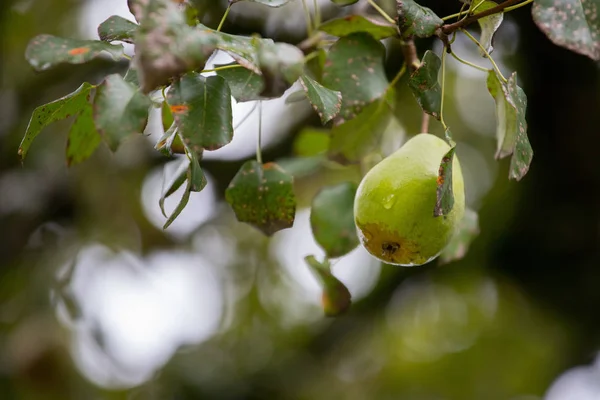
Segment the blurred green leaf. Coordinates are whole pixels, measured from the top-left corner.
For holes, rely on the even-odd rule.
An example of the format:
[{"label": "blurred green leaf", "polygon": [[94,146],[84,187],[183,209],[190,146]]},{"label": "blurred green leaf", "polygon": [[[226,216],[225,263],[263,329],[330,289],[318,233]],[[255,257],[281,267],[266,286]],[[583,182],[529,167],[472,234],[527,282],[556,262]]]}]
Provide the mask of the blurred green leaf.
[{"label": "blurred green leaf", "polygon": [[387,90],[388,82],[383,65],[385,51],[382,44],[366,33],[357,33],[342,38],[332,45],[324,66],[323,79],[323,84],[330,89],[341,92],[342,96],[342,106],[338,117],[339,123],[356,117],[359,112],[369,104],[380,98]]},{"label": "blurred green leaf", "polygon": [[438,81],[438,75],[441,64],[441,60],[436,54],[429,50],[427,50],[424,55],[420,67],[412,73],[408,81],[408,84],[417,101],[423,110],[437,119],[440,120],[441,98],[441,87]]},{"label": "blurred green leaf", "polygon": [[185,142],[193,152],[199,152],[203,149],[215,150],[229,143],[233,137],[231,93],[228,85],[222,77],[216,76],[205,77],[194,72],[186,74],[172,84],[167,94],[167,101],[174,116],[175,121]]},{"label": "blurred green leaf", "polygon": [[258,59],[259,67],[263,77],[264,85],[260,95],[269,98],[279,97],[302,75],[304,68],[304,55],[301,50],[294,46],[286,43],[264,43],[260,42],[258,49]]},{"label": "blurred green leaf", "polygon": [[331,132],[331,139],[329,149],[329,158],[343,164],[359,162],[367,155],[377,149],[384,133],[393,115],[393,105],[395,97],[394,90],[390,89],[386,95],[378,100],[370,104],[358,114],[358,116],[340,125],[334,127]]},{"label": "blurred green leaf", "polygon": [[211,32],[201,28],[194,28],[187,25],[186,18],[183,11],[173,2],[169,0],[134,0],[130,2],[130,9],[135,10],[134,14],[140,23],[140,27],[136,36],[135,49],[138,66],[138,72],[143,92],[147,93],[160,86],[168,83],[169,78],[177,76],[187,71],[202,69],[216,48],[219,39]]},{"label": "blurred green leaf", "polygon": [[425,38],[434,35],[436,29],[442,26],[444,21],[441,19],[429,8],[421,6],[412,0],[396,0],[398,16],[398,26],[402,37],[406,38],[413,35],[419,38]]},{"label": "blurred green leaf", "polygon": [[331,273],[329,261],[326,258],[323,262],[319,262],[314,256],[310,255],[304,258],[310,269],[320,281],[323,287],[322,300],[322,305],[325,315],[329,317],[335,317],[344,314],[349,308],[351,304],[351,295],[346,286]]},{"label": "blurred green leaf", "polygon": [[340,37],[347,36],[351,34],[361,32],[369,34],[378,40],[390,37],[396,36],[398,32],[396,26],[369,17],[358,15],[351,15],[348,16],[327,21],[319,26],[319,30],[334,36]]},{"label": "blurred green leaf", "polygon": [[314,155],[316,156],[298,157],[289,157],[277,159],[277,164],[281,166],[287,173],[296,178],[304,177],[312,174],[318,171],[323,165],[325,158],[323,155]]},{"label": "blurred green leaf", "polygon": [[234,4],[242,1],[249,2],[259,3],[270,7],[280,7],[284,5],[293,0],[230,0],[230,4]]},{"label": "blurred green leaf", "polygon": [[113,15],[99,25],[98,30],[98,34],[101,40],[106,42],[121,41],[129,43],[133,43],[133,39],[138,27],[138,25],[124,18],[117,15]]},{"label": "blurred green leaf", "polygon": [[331,120],[340,112],[342,101],[341,92],[328,89],[306,75],[303,75],[300,81],[306,93],[306,96],[324,124]]},{"label": "blurred green leaf", "polygon": [[314,198],[312,202],[310,218],[312,231],[316,241],[325,251],[329,258],[336,258],[344,255],[348,253],[358,246],[359,241],[354,220],[354,200],[357,188],[357,184],[350,182],[345,182],[337,185],[323,188]]},{"label": "blurred green leaf", "polygon": [[169,128],[168,128],[157,142],[154,148],[164,155],[168,157],[172,157],[173,153],[172,147],[174,140],[178,137],[177,132],[177,125],[173,122]]},{"label": "blurred green leaf", "polygon": [[173,212],[168,218],[163,227],[166,230],[175,220],[181,213],[189,201],[191,193],[192,180],[191,179],[191,171],[189,168],[186,173],[187,184],[184,191],[182,198]]},{"label": "blurred green leaf", "polygon": [[24,136],[18,150],[19,155],[22,161],[26,156],[28,150],[36,136],[47,126],[52,123],[78,114],[88,106],[89,102],[90,92],[94,87],[86,82],[81,85],[77,90],[59,99],[36,108],[33,113]]},{"label": "blurred green leaf", "polygon": [[540,29],[554,43],[577,53],[585,55],[596,61],[600,60],[600,19],[598,15],[600,11],[600,2],[596,0],[537,0],[533,3],[532,10],[533,20]]},{"label": "blurred green leaf", "polygon": [[454,236],[451,239],[449,243],[442,252],[439,258],[441,264],[449,263],[450,262],[461,259],[465,256],[471,243],[479,234],[478,214],[474,211],[466,207],[465,213]]},{"label": "blurred green leaf", "polygon": [[70,130],[67,144],[66,153],[67,165],[71,166],[82,162],[91,156],[97,148],[101,141],[101,137],[94,124],[92,104],[86,102],[86,105],[76,118]]},{"label": "blurred green leaf", "polygon": [[200,159],[199,154],[193,152],[189,152],[188,156],[190,159],[190,182],[191,180],[190,190],[196,192],[200,192],[207,184],[207,180],[205,175],[200,165]]},{"label": "blurred green leaf", "polygon": [[[221,76],[226,81],[230,88],[232,96],[239,102],[243,102],[264,99],[260,94],[264,88],[263,78],[251,70],[241,67],[237,68],[228,68],[216,71],[217,75]],[[235,62],[228,64],[215,64],[215,68],[219,68],[236,65],[241,65]]]},{"label": "blurred green leaf", "polygon": [[317,155],[325,153],[328,150],[330,141],[329,130],[317,129],[311,127],[307,127],[302,130],[295,139],[293,145],[293,153],[299,156],[304,157]]},{"label": "blurred green leaf", "polygon": [[437,180],[436,201],[433,212],[434,217],[448,215],[452,209],[454,204],[454,195],[452,182],[453,168],[453,163],[455,152],[455,147],[452,147],[443,157],[440,164]]},{"label": "blurred green leaf", "polygon": [[231,182],[225,193],[226,201],[232,206],[238,221],[247,223],[257,228],[269,236],[282,229],[288,228],[292,226],[295,218],[296,200],[293,190],[293,178],[274,163],[269,163],[262,165],[254,160],[246,162],[241,168]]},{"label": "blurred green leaf", "polygon": [[94,99],[94,119],[96,127],[105,140],[113,152],[117,149],[120,143],[131,134],[142,133],[145,128],[148,119],[149,109],[152,104],[149,98],[143,94],[135,87],[127,82],[118,74],[113,74],[106,77],[100,86],[98,86],[96,95]]},{"label": "blurred green leaf", "polygon": [[520,180],[527,172],[533,157],[533,152],[527,136],[527,123],[525,118],[526,114],[527,100],[525,93],[517,84],[517,76],[514,72],[505,84],[494,70],[489,70],[487,81],[488,90],[496,102],[496,127],[498,143],[497,147],[496,158],[500,159],[512,154],[509,177],[513,179]]},{"label": "blurred green leaf", "polygon": [[285,104],[287,105],[307,100],[307,96],[304,90],[305,89],[303,89],[290,93],[287,97],[286,95]]},{"label": "blurred green leaf", "polygon": [[161,111],[161,117],[163,129],[165,132],[171,128],[175,120],[172,112],[170,107],[166,99],[162,102]]},{"label": "blurred green leaf", "polygon": [[[174,178],[170,181],[169,181],[165,191],[164,188],[159,202],[159,206],[163,215],[166,219],[167,217],[164,207],[165,200],[179,189],[187,179],[189,167],[184,169],[182,165],[188,165],[189,161],[186,157],[176,170]],[[164,187],[164,181],[163,184]]]},{"label": "blurred green leaf", "polygon": [[[489,16],[478,19],[478,23],[480,26],[481,31],[480,40],[481,45],[484,47],[488,54],[491,54],[493,50],[492,43],[494,34],[500,26],[503,20],[504,13],[500,12]],[[491,0],[481,0],[476,3],[478,13],[497,6],[498,4]],[[485,56],[485,52],[478,47],[481,56]]]},{"label": "blurred green leaf", "polygon": [[81,64],[89,61],[97,57],[104,51],[108,52],[117,61],[123,54],[124,49],[122,45],[114,45],[100,41],[90,40],[68,39],[45,34],[34,37],[29,43],[26,50],[25,57],[32,67],[37,71],[44,71],[62,63]]},{"label": "blurred green leaf", "polygon": [[138,87],[140,86],[137,70],[134,63],[132,61],[129,68],[126,73],[124,77],[124,81]]},{"label": "blurred green leaf", "polygon": [[360,0],[329,0],[333,3],[340,6],[345,6],[354,4],[358,2]]}]

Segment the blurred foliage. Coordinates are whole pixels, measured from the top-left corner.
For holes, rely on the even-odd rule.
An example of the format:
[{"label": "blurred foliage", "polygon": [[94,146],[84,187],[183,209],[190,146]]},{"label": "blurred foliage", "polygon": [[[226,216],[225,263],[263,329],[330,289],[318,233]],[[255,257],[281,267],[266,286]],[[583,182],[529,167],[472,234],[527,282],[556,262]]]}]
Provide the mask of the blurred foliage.
[{"label": "blurred foliage", "polygon": [[[590,363],[600,343],[599,305],[600,172],[595,164],[600,122],[600,83],[595,62],[552,44],[533,22],[528,9],[512,11],[496,35],[495,49],[510,70],[518,70],[521,85],[527,93],[529,134],[536,157],[529,174],[517,185],[507,181],[509,160],[496,165],[492,98],[485,110],[465,114],[463,106],[478,107],[486,93],[485,74],[467,76],[449,68],[447,86],[454,99],[446,104],[445,119],[450,120],[467,181],[469,205],[479,212],[480,234],[463,260],[441,266],[436,262],[417,268],[379,267],[353,253],[332,262],[332,270],[351,290],[353,307],[337,319],[325,319],[320,306],[321,290],[302,274],[310,274],[301,251],[322,254],[310,236],[307,209],[322,187],[360,181],[361,165],[342,167],[322,157],[328,146],[314,129],[320,126],[319,116],[311,111],[263,150],[263,160],[300,171],[294,182],[299,214],[293,228],[267,239],[237,221],[224,202],[225,190],[245,159],[205,159],[204,165],[215,199],[202,200],[188,219],[210,206],[213,212],[186,235],[173,235],[152,221],[141,199],[149,177],[167,163],[144,136],[126,141],[114,156],[104,147],[85,162],[67,169],[64,159],[69,123],[57,122],[38,138],[23,166],[15,153],[33,109],[73,91],[84,81],[98,83],[108,73],[125,73],[127,64],[102,57],[80,66],[65,65],[41,75],[34,72],[23,58],[28,41],[40,33],[87,39],[78,33],[88,23],[81,13],[89,5],[72,0],[6,0],[0,8],[0,288],[0,391],[2,399],[271,399],[460,399],[540,399],[559,374],[571,366]],[[178,351],[141,377],[124,356],[114,341],[118,319],[97,319],[104,303],[94,303],[93,291],[79,288],[70,282],[87,282],[82,271],[93,270],[101,288],[102,276],[112,271],[136,291],[134,283],[180,269],[175,257],[162,269],[150,265],[153,256],[179,252],[202,256],[218,279],[223,305],[214,307],[219,327],[197,340],[181,340]],[[255,33],[296,44],[305,38],[304,21],[284,8],[265,11],[260,4],[237,4],[224,26],[225,33]],[[422,112],[409,89],[404,85],[396,91],[395,118],[382,133],[382,155],[398,147],[407,135],[419,132]],[[104,245],[108,254],[128,260],[123,271],[110,262],[86,263],[81,250],[93,243]],[[198,0],[193,3],[206,11],[202,23],[215,29],[227,3]],[[384,69],[389,79],[399,70],[403,59],[399,48],[390,43]],[[137,310],[131,318],[155,312],[156,302],[132,309],[135,298],[121,296],[123,310]],[[454,2],[435,0],[423,2],[440,16],[458,11]],[[342,17],[350,11],[326,4],[322,11],[324,18]],[[208,317],[211,303],[190,299],[192,306]],[[208,279],[190,280],[191,285],[208,294]],[[419,57],[435,44],[431,40],[418,41]],[[142,350],[146,341],[162,329],[136,336]],[[292,155],[310,155],[310,162],[293,165]],[[116,298],[119,292],[107,283],[103,294]],[[443,136],[443,127],[432,120],[431,131]],[[380,2],[389,11],[394,2]],[[191,193],[191,202],[204,193]]]}]

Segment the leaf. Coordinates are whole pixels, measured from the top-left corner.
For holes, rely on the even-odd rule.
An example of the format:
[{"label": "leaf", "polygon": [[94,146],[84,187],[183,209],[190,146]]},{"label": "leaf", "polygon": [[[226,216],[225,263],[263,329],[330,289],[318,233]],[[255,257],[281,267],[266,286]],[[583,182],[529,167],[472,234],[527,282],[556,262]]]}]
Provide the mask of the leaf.
[{"label": "leaf", "polygon": [[183,10],[170,0],[130,0],[129,4],[140,24],[136,37],[135,48],[138,72],[143,92],[148,93],[158,87],[167,83],[170,79],[188,71],[202,69],[216,48],[219,38],[210,31],[200,27],[191,27],[187,25],[186,18]]},{"label": "leaf", "polygon": [[207,180],[205,175],[203,171],[200,166],[199,159],[199,155],[194,152],[189,152],[188,155],[190,158],[190,178],[191,183],[190,190],[196,192],[200,192],[207,184]]},{"label": "leaf", "polygon": [[76,115],[82,111],[87,107],[91,91],[93,86],[86,82],[81,85],[77,90],[65,96],[50,103],[37,107],[34,111],[30,120],[24,136],[18,150],[21,160],[24,160],[31,144],[35,138],[45,127],[54,122]]},{"label": "leaf", "polygon": [[384,60],[385,50],[382,44],[366,33],[357,33],[342,38],[332,45],[328,54],[324,67],[322,84],[330,89],[341,92],[342,96],[342,105],[336,124],[356,117],[359,112],[369,104],[378,99],[387,91],[388,83],[383,64]]},{"label": "leaf", "polygon": [[188,169],[186,176],[187,182],[186,189],[185,187],[184,193],[180,201],[175,209],[171,215],[164,224],[163,229],[166,230],[174,221],[181,213],[189,201],[191,193],[191,171]]},{"label": "leaf", "polygon": [[344,314],[349,308],[351,304],[351,295],[346,286],[331,273],[329,261],[326,258],[323,262],[319,262],[313,255],[305,256],[305,260],[312,271],[320,281],[323,287],[322,300],[322,305],[325,315],[329,317],[334,317]]},{"label": "leaf", "polygon": [[98,34],[101,40],[106,42],[121,41],[129,43],[133,43],[134,36],[138,28],[137,24],[117,15],[113,15],[99,25],[98,30]]},{"label": "leaf", "polygon": [[92,104],[87,103],[75,120],[70,130],[67,144],[66,153],[67,165],[71,166],[82,162],[90,157],[97,148],[101,141],[101,137],[94,124]]},{"label": "leaf", "polygon": [[174,116],[177,125],[185,143],[190,147],[191,151],[199,152],[203,149],[215,150],[229,143],[233,139],[232,110],[230,89],[223,77],[217,76],[206,77],[193,72],[184,75],[181,79],[172,84],[167,94],[167,101]]},{"label": "leaf", "polygon": [[329,258],[336,258],[344,255],[350,252],[359,244],[359,240],[356,231],[353,208],[357,185],[351,182],[346,182],[336,185],[323,188],[315,197],[312,202],[310,218],[312,231],[316,241],[325,251]]},{"label": "leaf", "polygon": [[307,127],[302,130],[295,139],[293,145],[293,153],[298,156],[305,157],[313,156],[325,153],[329,149],[330,138],[328,130],[318,129]]},{"label": "leaf", "polygon": [[434,53],[428,50],[425,53],[420,67],[412,73],[408,81],[409,86],[421,108],[427,113],[440,120],[441,98],[441,87],[438,81],[438,75],[441,64],[441,59]]},{"label": "leaf", "polygon": [[424,38],[432,36],[435,34],[436,29],[443,25],[444,21],[441,19],[429,8],[421,6],[412,0],[396,0],[398,16],[398,27],[403,38],[407,38],[414,35],[419,38]]},{"label": "leaf", "polygon": [[598,0],[536,0],[532,7],[532,15],[534,21],[541,31],[545,33],[551,41],[558,45],[580,54],[585,55],[596,61],[600,60],[600,4]]},{"label": "leaf", "polygon": [[342,101],[341,92],[328,89],[306,75],[303,75],[300,81],[311,104],[319,116],[323,124],[324,124],[331,120],[340,112]]},{"label": "leaf", "polygon": [[296,91],[286,96],[285,100],[285,104],[287,105],[307,100],[307,96],[303,88],[300,90]]},{"label": "leaf", "polygon": [[264,88],[259,95],[269,98],[279,97],[302,75],[304,68],[304,55],[301,50],[294,46],[286,43],[264,43],[260,42],[258,49],[258,64],[264,80]]},{"label": "leaf", "polygon": [[480,231],[478,221],[478,214],[474,211],[468,208],[467,208],[455,234],[454,234],[449,243],[441,253],[439,259],[439,264],[444,264],[461,259],[464,257],[472,241],[478,236]]},{"label": "leaf", "polygon": [[379,40],[390,37],[395,37],[398,33],[396,26],[371,18],[359,15],[351,15],[346,17],[334,19],[321,24],[318,29],[331,35],[339,37],[347,36],[354,33],[361,32],[367,33],[375,39]]},{"label": "leaf", "polygon": [[[480,19],[478,20],[481,30],[480,40],[481,45],[485,48],[488,54],[492,54],[493,50],[492,43],[494,34],[500,26],[503,20],[504,13],[500,12]],[[480,1],[476,4],[482,4],[477,6],[477,12],[482,12],[486,10],[497,6],[498,4],[491,0],[483,0],[485,1]],[[478,47],[479,52],[482,57],[486,56],[485,52]]]},{"label": "leaf", "polygon": [[331,2],[337,5],[341,6],[345,6],[354,4],[358,2],[360,0],[331,0]]},{"label": "leaf", "polygon": [[104,51],[108,52],[112,56],[114,60],[118,60],[122,56],[124,49],[122,45],[114,45],[100,41],[62,38],[50,35],[45,34],[34,37],[28,44],[25,54],[26,59],[36,71],[45,71],[61,63],[81,64],[89,61],[97,57]]},{"label": "leaf", "polygon": [[449,214],[453,207],[454,203],[454,197],[452,180],[453,172],[453,162],[456,148],[452,147],[443,157],[438,171],[436,197],[436,203],[433,212],[434,217],[444,216]]},{"label": "leaf", "polygon": [[154,148],[162,154],[168,157],[173,157],[173,152],[172,147],[174,140],[178,137],[177,132],[177,125],[173,122],[171,126],[168,128],[157,142]]},{"label": "leaf", "polygon": [[393,115],[391,106],[394,102],[395,94],[394,90],[389,90],[388,94],[377,101],[370,104],[363,110],[355,118],[333,128],[331,132],[331,139],[329,149],[329,158],[343,164],[358,162],[378,147],[383,134],[389,123]]},{"label": "leaf", "polygon": [[497,147],[496,158],[500,159],[513,154],[509,175],[511,179],[520,180],[527,172],[533,157],[533,152],[527,136],[527,125],[525,117],[527,102],[526,96],[522,89],[517,85],[517,75],[513,73],[505,84],[494,70],[489,70],[487,80],[488,90],[496,102],[496,125]]},{"label": "leaf", "polygon": [[[175,176],[169,183],[166,190],[163,190],[163,193],[159,201],[159,206],[163,215],[166,219],[167,217],[164,207],[165,200],[179,189],[187,179],[189,167],[187,167],[189,163],[189,159],[186,158],[181,165],[176,169]],[[186,169],[181,167],[186,166]]]},{"label": "leaf", "polygon": [[142,133],[147,123],[149,110],[152,103],[148,97],[139,92],[137,88],[127,82],[118,74],[113,74],[106,77],[102,84],[97,88],[97,92],[94,100],[94,119],[96,127],[111,149],[115,151],[123,140],[131,134]]},{"label": "leaf", "polygon": [[234,4],[241,1],[252,2],[262,4],[271,7],[280,7],[284,5],[293,0],[230,0],[230,4]]},{"label": "leaf", "polygon": [[137,70],[134,65],[135,64],[131,63],[130,67],[127,71],[124,77],[124,81],[138,87],[140,86]]},{"label": "leaf", "polygon": [[[239,102],[251,101],[265,99],[260,94],[264,88],[263,78],[251,70],[241,67],[237,68],[229,68],[215,71],[220,76],[226,81],[230,88],[232,96]],[[215,64],[215,68],[219,68],[236,65],[241,65],[235,62],[228,64]]]},{"label": "leaf", "polygon": [[225,193],[226,200],[234,210],[238,221],[247,223],[261,230],[265,235],[270,236],[279,230],[291,227],[294,221],[296,205],[296,200],[293,190],[293,178],[274,163],[269,163],[262,165],[256,161],[252,160],[246,162],[241,168],[231,182]]}]

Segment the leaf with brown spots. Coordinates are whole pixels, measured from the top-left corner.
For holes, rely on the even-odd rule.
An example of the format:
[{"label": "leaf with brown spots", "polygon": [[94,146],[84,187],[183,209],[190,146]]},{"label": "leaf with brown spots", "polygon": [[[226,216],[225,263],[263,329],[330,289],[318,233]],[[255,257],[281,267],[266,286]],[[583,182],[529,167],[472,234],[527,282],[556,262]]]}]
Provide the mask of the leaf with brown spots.
[{"label": "leaf with brown spots", "polygon": [[[251,101],[265,99],[260,94],[264,88],[264,84],[262,76],[257,74],[251,70],[241,67],[237,68],[228,68],[216,71],[217,74],[226,80],[230,88],[232,96],[239,102]],[[229,64],[215,64],[215,68],[227,67],[240,64],[233,62]]]},{"label": "leaf with brown spots", "polygon": [[449,214],[453,207],[454,203],[454,196],[452,180],[453,170],[453,163],[455,152],[455,147],[452,147],[443,157],[440,164],[437,178],[436,201],[433,212],[434,217],[444,216]]},{"label": "leaf with brown spots", "polygon": [[429,37],[434,35],[437,28],[441,27],[445,21],[441,19],[429,8],[421,6],[412,0],[396,0],[397,6],[398,18],[397,23],[402,37],[406,38],[414,35],[415,36],[421,38]]},{"label": "leaf with brown spots", "polygon": [[444,264],[461,259],[465,256],[471,243],[479,234],[478,214],[474,211],[466,207],[464,217],[460,222],[456,232],[451,239],[449,243],[441,253],[439,259],[439,264]]},{"label": "leaf with brown spots", "polygon": [[319,262],[313,255],[305,256],[305,260],[313,274],[317,277],[323,287],[322,298],[322,305],[325,315],[329,317],[335,317],[344,314],[349,308],[351,304],[351,295],[347,287],[332,274],[329,261],[326,258],[323,262]]},{"label": "leaf with brown spots", "polygon": [[329,258],[333,258],[340,257],[348,253],[358,246],[359,241],[354,220],[354,200],[357,188],[356,184],[352,182],[345,182],[334,186],[325,187],[314,197],[311,207],[310,220],[312,231],[316,241],[325,251]]},{"label": "leaf with brown spots", "polygon": [[117,15],[113,15],[103,22],[98,27],[98,34],[101,40],[106,42],[121,41],[129,43],[133,43],[133,38],[139,26],[135,23]]},{"label": "leaf with brown spots", "polygon": [[342,105],[339,115],[335,121],[336,125],[356,117],[361,110],[371,103],[382,97],[388,88],[388,82],[384,68],[384,60],[385,50],[382,44],[367,33],[356,33],[340,39],[331,47],[324,65],[322,84],[330,89],[341,92],[342,96]]},{"label": "leaf with brown spots", "polygon": [[18,153],[21,159],[24,160],[31,144],[36,137],[44,128],[52,123],[78,114],[88,107],[90,94],[93,86],[86,82],[75,91],[66,96],[47,104],[37,107],[34,111],[30,120],[25,134],[19,147]]},{"label": "leaf with brown spots", "polygon": [[496,102],[496,134],[498,143],[497,147],[496,158],[500,159],[512,154],[509,178],[519,180],[527,173],[533,157],[533,152],[527,136],[527,123],[525,118],[526,114],[527,100],[525,93],[517,84],[517,76],[514,72],[505,84],[494,70],[489,70],[487,81],[488,90]]},{"label": "leaf with brown spots", "polygon": [[106,77],[102,84],[98,87],[96,95],[94,99],[94,119],[96,127],[110,147],[115,152],[121,142],[132,134],[141,134],[145,128],[148,119],[149,109],[151,105],[150,99],[139,91],[139,89],[127,82],[118,74],[113,74]]},{"label": "leaf with brown spots", "polygon": [[118,60],[123,54],[123,45],[113,45],[105,42],[93,40],[85,40],[62,38],[50,35],[44,34],[36,37],[31,40],[28,45],[25,54],[26,59],[36,71],[44,71],[62,63],[81,64],[89,61],[99,56],[102,52],[106,51],[112,56],[114,60]]},{"label": "leaf with brown spots", "polygon": [[368,17],[359,15],[352,15],[341,18],[330,20],[320,25],[319,30],[334,36],[341,37],[360,32],[366,33],[378,40],[385,39],[385,38],[397,36],[398,32],[396,26],[391,24]]},{"label": "leaf with brown spots", "polygon": [[216,48],[219,38],[213,33],[201,27],[191,27],[187,25],[186,17],[183,10],[170,0],[139,0],[130,2],[130,8],[135,9],[135,15],[140,24],[136,37],[135,44],[136,60],[139,77],[143,92],[147,93],[168,82],[172,78],[186,72],[203,68],[206,62]]},{"label": "leaf with brown spots", "polygon": [[412,73],[408,80],[408,84],[417,101],[423,110],[437,119],[440,120],[441,98],[441,87],[438,81],[438,76],[441,65],[441,60],[436,54],[429,50],[427,50],[424,55],[420,67]]},{"label": "leaf with brown spots", "polygon": [[[480,42],[483,48],[490,54],[494,51],[492,45],[494,35],[503,21],[504,13],[500,12],[489,16],[478,19],[477,21],[481,29]],[[480,0],[476,2],[477,12],[481,12],[497,6],[498,4],[491,0]],[[485,52],[480,48],[478,48],[479,52],[482,57],[485,57]]]},{"label": "leaf with brown spots", "polygon": [[331,90],[325,87],[306,75],[304,75],[299,79],[308,99],[320,118],[322,123],[325,124],[335,117],[340,112],[342,101],[342,97],[340,92]]},{"label": "leaf with brown spots", "polygon": [[181,79],[172,84],[167,94],[167,100],[181,135],[185,142],[189,146],[191,151],[199,152],[203,149],[210,150],[215,150],[229,143],[233,137],[231,93],[227,82],[220,76],[205,77],[193,72],[184,75]]},{"label": "leaf with brown spots", "polygon": [[384,96],[370,104],[359,113],[357,117],[334,127],[331,132],[331,137],[328,154],[329,158],[342,164],[347,164],[360,162],[363,158],[379,147],[383,134],[388,126],[393,117],[393,105],[395,102],[395,91],[391,88]]},{"label": "leaf with brown spots", "polygon": [[585,55],[596,61],[600,60],[600,0],[536,0],[532,7],[532,14],[534,22],[548,37],[554,43],[577,53]]},{"label": "leaf with brown spots", "polygon": [[246,162],[241,168],[231,182],[225,193],[225,198],[235,212],[238,221],[247,223],[262,231],[265,235],[270,236],[278,231],[292,226],[295,218],[296,200],[293,189],[293,178],[274,163],[269,163],[262,165],[254,160]]},{"label": "leaf with brown spots", "polygon": [[71,127],[68,138],[66,152],[67,165],[71,166],[82,162],[89,158],[95,151],[101,142],[102,139],[94,124],[92,104],[88,103],[86,105],[76,118]]}]

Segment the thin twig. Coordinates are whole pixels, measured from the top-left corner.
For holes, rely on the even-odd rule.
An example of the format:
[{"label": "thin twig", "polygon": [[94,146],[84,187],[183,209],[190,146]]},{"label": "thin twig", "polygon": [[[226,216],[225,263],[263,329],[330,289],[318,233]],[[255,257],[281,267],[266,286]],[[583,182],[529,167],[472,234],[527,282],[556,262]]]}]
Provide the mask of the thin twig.
[{"label": "thin twig", "polygon": [[389,86],[390,87],[394,87],[399,80],[405,73],[407,69],[407,65],[405,61],[399,71],[390,83]]},{"label": "thin twig", "polygon": [[218,32],[222,30],[221,29],[230,11],[232,4],[233,3],[230,3],[225,11],[225,12],[218,26],[216,31]]},{"label": "thin twig", "polygon": [[417,56],[417,51],[413,39],[409,39],[401,42],[401,48],[404,58],[404,60],[408,68],[411,72],[415,71],[420,65],[420,61]]},{"label": "thin twig", "polygon": [[521,0],[508,0],[496,6],[476,14],[463,19],[454,23],[442,26],[441,29],[444,34],[448,35],[455,31],[464,27],[484,17],[501,12],[519,2]]},{"label": "thin twig", "polygon": [[395,25],[396,21],[387,14],[380,6],[376,4],[374,0],[367,0],[367,1],[383,18],[390,23]]},{"label": "thin twig", "polygon": [[423,111],[422,114],[421,128],[420,133],[428,133],[429,131],[429,127],[430,115],[427,113]]},{"label": "thin twig", "polygon": [[464,64],[484,72],[488,72],[489,71],[488,69],[475,64],[463,59],[457,55],[457,54],[452,51],[450,54],[458,61]]},{"label": "thin twig", "polygon": [[467,31],[463,29],[461,29],[462,32],[469,37],[470,40],[472,41],[483,51],[485,55],[490,61],[495,70],[498,74],[504,83],[507,83],[507,80],[503,75],[497,65],[493,59],[487,51],[479,42],[476,38],[475,38]]}]

